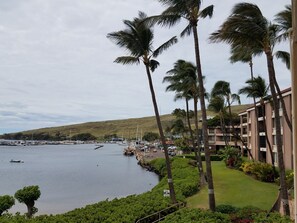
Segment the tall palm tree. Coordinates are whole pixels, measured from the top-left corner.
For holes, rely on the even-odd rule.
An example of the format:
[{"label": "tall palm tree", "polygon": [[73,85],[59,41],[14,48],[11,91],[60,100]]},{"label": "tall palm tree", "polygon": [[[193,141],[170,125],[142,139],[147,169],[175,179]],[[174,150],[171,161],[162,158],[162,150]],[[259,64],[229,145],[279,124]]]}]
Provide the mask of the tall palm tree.
[{"label": "tall palm tree", "polygon": [[[199,140],[198,117],[198,110],[197,106],[199,97],[199,89],[196,72],[196,67],[191,63],[183,60],[179,60],[174,64],[174,68],[167,72],[167,76],[164,77],[163,82],[167,82],[171,83],[167,86],[166,90],[176,91],[176,98],[182,97],[186,98],[186,103],[192,97],[194,101],[194,110],[195,126],[196,140],[195,140],[191,130],[191,125],[188,117],[188,127],[190,131],[192,142],[194,149],[195,156],[197,161],[197,165],[200,177],[200,184],[201,186],[205,184],[205,179],[202,162],[201,156],[201,152],[199,146]],[[188,104],[186,104],[187,108],[188,111]]]},{"label": "tall palm tree", "polygon": [[239,3],[234,6],[230,15],[227,19],[221,26],[219,30],[211,34],[210,39],[214,42],[224,42],[228,43],[232,46],[240,45],[243,46],[249,46],[254,52],[258,52],[260,49],[265,54],[267,63],[270,89],[274,105],[275,119],[276,123],[277,151],[279,163],[280,173],[281,197],[283,201],[284,212],[286,215],[290,214],[288,202],[288,193],[285,178],[285,170],[282,146],[282,142],[278,96],[282,99],[280,92],[277,95],[277,88],[273,58],[273,47],[274,47],[278,31],[275,25],[271,24],[267,20],[262,14],[261,10],[256,5],[248,3]]},{"label": "tall palm tree", "polygon": [[142,12],[139,12],[139,17],[135,18],[131,21],[125,19],[124,22],[126,29],[120,31],[109,33],[106,37],[115,42],[115,44],[122,48],[125,48],[129,54],[129,55],[116,58],[115,62],[120,63],[126,65],[138,64],[141,62],[144,64],[146,71],[147,76],[152,99],[156,120],[159,131],[160,137],[164,150],[166,162],[168,180],[168,184],[170,192],[171,201],[174,203],[177,203],[174,187],[172,176],[170,161],[165,138],[162,126],[158,109],[157,102],[153,85],[151,74],[158,66],[159,62],[154,59],[165,50],[177,42],[177,38],[173,37],[162,45],[155,49],[153,47],[154,34],[151,26],[150,26],[142,21],[147,18],[146,14]]},{"label": "tall palm tree", "polygon": [[187,19],[188,24],[185,28],[181,33],[181,37],[193,34],[194,38],[195,59],[197,70],[198,80],[199,86],[200,104],[202,115],[203,140],[204,144],[206,166],[206,170],[208,185],[208,190],[209,206],[210,210],[215,211],[215,200],[213,179],[212,172],[209,147],[207,125],[207,119],[205,99],[205,90],[203,80],[202,67],[201,65],[198,32],[197,26],[199,20],[208,17],[212,17],[213,13],[213,5],[208,6],[201,10],[201,0],[157,0],[168,8],[160,14],[162,15],[156,16],[152,16],[149,21],[158,23],[163,26],[171,27],[173,26],[183,19]]},{"label": "tall palm tree", "polygon": [[[276,173],[275,166],[275,162],[271,143],[268,137],[266,121],[265,110],[265,101],[268,95],[268,92],[269,88],[265,80],[260,76],[257,77],[249,79],[245,82],[246,86],[240,89],[239,90],[239,94],[244,94],[251,98],[256,98],[260,100],[260,104],[263,116],[263,126],[265,134],[266,143],[267,143],[271,159],[273,170],[274,176],[272,177],[275,177]],[[257,110],[257,106],[255,104],[255,111]],[[257,133],[259,136],[259,131]]]},{"label": "tall palm tree", "polygon": [[[236,45],[231,48],[231,55],[229,59],[231,63],[241,62],[244,63],[248,63],[250,68],[250,76],[252,80],[254,78],[253,61],[253,54],[254,54],[250,47],[246,46],[238,45]],[[255,123],[256,127],[257,135],[258,155],[259,154],[260,148],[260,135],[258,134],[259,132],[259,126],[258,122]],[[256,119],[258,120],[258,111],[256,108],[256,98],[254,97],[252,97],[254,106]],[[247,151],[250,151],[246,144],[244,142],[245,148],[246,146]],[[254,53],[256,54],[260,53],[258,52]],[[242,153],[243,155],[243,150]]]}]

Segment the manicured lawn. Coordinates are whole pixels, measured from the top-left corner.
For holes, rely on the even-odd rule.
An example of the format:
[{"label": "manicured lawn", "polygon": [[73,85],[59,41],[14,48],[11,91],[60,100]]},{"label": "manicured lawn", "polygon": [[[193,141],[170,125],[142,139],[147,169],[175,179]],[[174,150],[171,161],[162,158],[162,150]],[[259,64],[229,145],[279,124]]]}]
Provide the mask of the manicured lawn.
[{"label": "manicured lawn", "polygon": [[[275,184],[266,183],[258,181],[246,175],[242,172],[237,170],[226,168],[223,162],[212,162],[212,166],[214,181],[215,191],[216,205],[223,204],[229,204],[238,207],[242,207],[250,205],[266,210],[270,209],[275,201],[278,193],[278,186]],[[208,202],[207,187],[204,187],[199,193],[187,199],[188,206],[190,207],[203,208],[208,209]]]}]

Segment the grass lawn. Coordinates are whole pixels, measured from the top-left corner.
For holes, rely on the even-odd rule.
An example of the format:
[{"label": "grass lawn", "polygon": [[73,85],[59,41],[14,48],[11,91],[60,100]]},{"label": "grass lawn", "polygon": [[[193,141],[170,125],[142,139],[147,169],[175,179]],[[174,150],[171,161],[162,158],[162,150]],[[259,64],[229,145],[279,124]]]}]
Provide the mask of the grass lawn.
[{"label": "grass lawn", "polygon": [[[256,180],[240,171],[226,168],[224,162],[212,162],[212,168],[214,180],[215,194],[216,201],[216,205],[225,204],[232,205],[238,207],[242,207],[250,205],[266,210],[270,209],[275,201],[277,197],[278,191],[278,186],[275,184],[261,182]],[[199,193],[187,199],[187,203],[189,207],[202,208],[208,209],[208,200],[207,187],[204,187]]]}]

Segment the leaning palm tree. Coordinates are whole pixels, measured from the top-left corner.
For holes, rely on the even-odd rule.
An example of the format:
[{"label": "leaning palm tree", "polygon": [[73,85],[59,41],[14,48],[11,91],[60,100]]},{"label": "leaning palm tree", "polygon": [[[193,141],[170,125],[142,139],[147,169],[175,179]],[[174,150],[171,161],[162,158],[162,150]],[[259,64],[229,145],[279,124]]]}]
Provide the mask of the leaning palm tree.
[{"label": "leaning palm tree", "polygon": [[202,186],[206,183],[203,168],[201,156],[201,152],[199,146],[199,140],[198,117],[198,110],[197,106],[199,97],[199,87],[197,82],[196,67],[191,63],[183,60],[179,60],[174,64],[174,68],[168,71],[166,76],[164,77],[163,82],[167,82],[171,83],[167,86],[166,90],[175,91],[176,95],[175,100],[182,97],[186,99],[187,114],[188,112],[188,101],[191,97],[194,101],[194,111],[195,125],[196,141],[192,133],[190,121],[188,115],[188,128],[189,128],[193,146],[195,155],[197,162],[198,171],[200,176],[200,185]]},{"label": "leaning palm tree", "polygon": [[279,163],[280,173],[281,197],[283,202],[284,212],[287,216],[290,214],[288,202],[288,196],[287,185],[285,179],[285,170],[282,146],[282,142],[278,95],[281,100],[282,96],[277,87],[274,67],[273,58],[273,50],[278,32],[277,27],[269,22],[267,20],[262,14],[261,10],[256,5],[248,3],[239,3],[234,6],[230,15],[227,19],[216,32],[212,33],[210,39],[214,42],[224,42],[228,43],[232,46],[248,46],[255,52],[261,50],[266,56],[269,80],[269,84],[274,106],[275,117],[276,123],[277,151]]},{"label": "leaning palm tree", "polygon": [[188,24],[185,28],[181,33],[181,37],[193,34],[194,38],[195,59],[197,70],[198,80],[199,86],[200,104],[202,115],[203,141],[204,145],[206,166],[206,170],[208,185],[208,190],[209,206],[210,210],[215,211],[215,200],[213,179],[212,172],[210,156],[208,137],[207,124],[207,119],[205,99],[205,90],[203,80],[202,68],[201,64],[199,42],[197,25],[199,20],[208,17],[212,17],[213,13],[213,5],[208,6],[201,10],[201,0],[157,0],[168,8],[160,15],[156,16],[152,16],[148,21],[155,23],[155,22],[163,26],[171,27],[173,26],[183,19],[187,20]]},{"label": "leaning palm tree", "polygon": [[168,184],[170,192],[171,202],[176,203],[176,199],[173,182],[169,156],[164,135],[159,113],[152,79],[151,74],[158,66],[159,62],[153,59],[178,41],[175,36],[154,50],[152,44],[153,43],[154,35],[152,27],[142,22],[143,20],[147,18],[146,14],[142,12],[139,12],[139,17],[131,21],[125,19],[124,22],[126,29],[119,31],[110,33],[106,36],[113,41],[120,47],[126,49],[129,55],[116,58],[115,63],[121,63],[125,65],[139,64],[141,61],[145,66],[146,72],[148,80],[157,124],[159,131],[160,137],[164,150],[166,162],[168,180]]}]

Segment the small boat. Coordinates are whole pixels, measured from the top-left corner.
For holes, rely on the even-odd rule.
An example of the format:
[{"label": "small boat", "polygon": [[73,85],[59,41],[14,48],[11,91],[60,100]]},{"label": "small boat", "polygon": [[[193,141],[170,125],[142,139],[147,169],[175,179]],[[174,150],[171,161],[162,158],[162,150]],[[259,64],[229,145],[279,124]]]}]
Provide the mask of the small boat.
[{"label": "small boat", "polygon": [[123,154],[127,156],[133,156],[135,153],[135,148],[128,147],[124,149],[124,153]]},{"label": "small boat", "polygon": [[98,145],[93,149],[95,150],[103,147],[103,145]]},{"label": "small boat", "polygon": [[24,163],[24,161],[22,160],[16,160],[12,159],[11,158],[10,163]]}]

